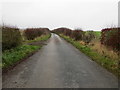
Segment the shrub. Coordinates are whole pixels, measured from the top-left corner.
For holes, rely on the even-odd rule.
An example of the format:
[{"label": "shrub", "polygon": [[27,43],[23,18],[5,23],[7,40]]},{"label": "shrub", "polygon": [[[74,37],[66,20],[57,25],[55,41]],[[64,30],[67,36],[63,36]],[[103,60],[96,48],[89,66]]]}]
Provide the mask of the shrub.
[{"label": "shrub", "polygon": [[95,40],[95,35],[94,31],[87,31],[84,33],[84,36],[83,41],[86,43],[90,43],[94,38]]},{"label": "shrub", "polygon": [[50,34],[50,30],[47,28],[38,28],[42,31],[40,32],[43,32],[44,35]]},{"label": "shrub", "polygon": [[29,40],[31,40],[35,39],[35,38],[45,34],[49,34],[50,32],[48,28],[27,28],[24,32],[25,37]]},{"label": "shrub", "polygon": [[74,38],[76,40],[82,40],[83,38],[84,32],[81,30],[75,30],[73,31],[72,32],[72,36],[71,34],[72,38]]},{"label": "shrub", "polygon": [[58,28],[53,30],[53,32],[59,34],[63,34],[67,36],[71,36],[72,30],[71,29],[62,27],[63,28]]},{"label": "shrub", "polygon": [[67,36],[71,36],[72,32],[72,30],[67,28],[65,28],[63,34]]},{"label": "shrub", "polygon": [[95,37],[95,33],[93,31],[89,31],[85,32],[80,29],[70,30],[72,29],[64,28],[57,28],[59,29],[54,29],[53,32],[59,34],[63,34],[72,38],[77,41],[78,40],[82,40],[86,43],[92,42],[90,41],[93,40]]},{"label": "shrub", "polygon": [[2,49],[3,51],[9,49],[13,48],[21,44],[22,42],[22,38],[18,28],[11,27],[3,26],[2,29]]},{"label": "shrub", "polygon": [[63,34],[70,37],[74,38],[76,40],[82,40],[84,32],[80,29],[74,30],[72,30],[68,28],[57,28],[59,29],[54,29],[53,32],[59,34]]},{"label": "shrub", "polygon": [[107,28],[102,30],[101,40],[101,44],[103,44],[109,47],[110,47],[115,50],[120,51],[120,28]]},{"label": "shrub", "polygon": [[32,40],[38,36],[39,33],[39,35],[40,37],[42,33],[41,32],[37,33],[37,30],[35,29],[29,28],[25,30],[24,33],[26,37],[28,40]]}]

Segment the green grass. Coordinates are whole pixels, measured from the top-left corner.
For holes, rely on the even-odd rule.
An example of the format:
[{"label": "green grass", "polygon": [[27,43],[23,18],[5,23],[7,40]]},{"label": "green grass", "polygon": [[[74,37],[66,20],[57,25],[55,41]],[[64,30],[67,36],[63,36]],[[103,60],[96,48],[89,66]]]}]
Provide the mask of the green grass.
[{"label": "green grass", "polygon": [[52,34],[47,34],[49,35],[42,35],[42,36],[37,38],[34,40],[28,40],[24,42],[24,45],[19,46],[15,48],[9,50],[5,50],[2,54],[2,64],[0,64],[0,68],[1,67],[4,69],[9,68],[9,67],[14,65],[14,64],[27,57],[31,54],[33,53],[42,47],[43,46],[36,46],[30,45],[26,45],[26,43],[30,43],[40,41],[44,41],[49,39],[51,35]]},{"label": "green grass", "polygon": [[[88,46],[86,45],[87,46],[83,45],[82,45],[77,41],[76,41],[69,37],[64,35],[60,34],[61,37],[65,39],[65,40],[69,42],[77,48],[88,56],[93,60],[100,64],[100,65],[104,67],[113,73],[117,76],[118,76],[119,68],[117,67],[114,66],[118,66],[118,62],[114,60],[111,60],[110,58],[103,56],[98,53],[94,51]],[[119,74],[120,76],[120,73]]]},{"label": "green grass", "polygon": [[102,36],[101,35],[101,31],[94,31],[95,35],[98,37]]},{"label": "green grass", "polygon": [[17,62],[31,54],[33,52],[41,48],[40,46],[24,45],[20,45],[22,46],[19,46],[15,48],[8,50],[4,51],[2,54],[2,68],[8,68],[8,67],[13,65]]},{"label": "green grass", "polygon": [[39,37],[35,38],[37,39],[31,40],[26,40],[25,43],[28,43],[40,41],[44,41],[48,40],[51,36],[51,34],[47,34],[49,35],[43,35]]}]

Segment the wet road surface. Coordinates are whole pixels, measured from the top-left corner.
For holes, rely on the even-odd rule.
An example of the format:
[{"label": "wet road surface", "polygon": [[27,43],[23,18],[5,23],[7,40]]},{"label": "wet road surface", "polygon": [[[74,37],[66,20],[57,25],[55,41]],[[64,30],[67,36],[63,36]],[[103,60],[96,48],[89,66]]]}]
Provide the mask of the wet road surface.
[{"label": "wet road surface", "polygon": [[117,88],[118,86],[118,82],[116,77],[105,69],[101,67],[101,66],[97,64],[89,58],[74,47],[70,44],[58,36],[59,35],[52,34],[51,38],[50,39],[47,43],[47,45],[43,46],[44,47],[32,56],[15,67],[14,69],[7,73],[3,75],[3,88]]}]

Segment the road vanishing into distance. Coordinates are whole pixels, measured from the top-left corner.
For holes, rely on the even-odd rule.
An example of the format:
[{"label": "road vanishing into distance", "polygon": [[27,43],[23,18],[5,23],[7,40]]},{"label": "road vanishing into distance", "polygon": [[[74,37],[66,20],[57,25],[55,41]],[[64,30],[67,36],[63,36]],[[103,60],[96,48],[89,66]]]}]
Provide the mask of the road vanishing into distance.
[{"label": "road vanishing into distance", "polygon": [[52,34],[51,38],[48,40],[47,45],[43,46],[39,51],[32,56],[27,59],[16,66],[14,69],[3,75],[3,88],[117,88],[118,86],[118,81],[116,77],[105,69],[93,61],[88,57],[78,50],[73,46],[61,38],[57,35],[56,34]]}]

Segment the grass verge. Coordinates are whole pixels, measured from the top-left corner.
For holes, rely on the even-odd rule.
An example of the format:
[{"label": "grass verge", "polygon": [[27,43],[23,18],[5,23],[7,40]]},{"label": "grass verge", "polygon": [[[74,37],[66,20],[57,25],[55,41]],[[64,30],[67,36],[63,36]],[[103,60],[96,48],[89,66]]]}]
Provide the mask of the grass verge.
[{"label": "grass verge", "polygon": [[48,40],[51,36],[51,34],[47,34],[49,35],[43,35],[34,39],[35,40],[26,40],[25,43],[30,43],[40,41],[44,41]]},{"label": "grass verge", "polygon": [[101,55],[95,51],[90,48],[89,46],[85,45],[81,45],[79,41],[76,41],[69,37],[64,35],[60,34],[61,37],[65,39],[65,40],[69,42],[77,48],[88,56],[93,60],[97,62],[99,64],[104,67],[111,72],[117,76],[120,76],[118,65],[118,60],[110,60],[112,59],[105,56]]},{"label": "grass verge", "polygon": [[34,45],[27,45],[27,43],[30,43],[40,41],[44,41],[48,40],[51,36],[51,34],[47,34],[49,35],[42,35],[42,36],[37,38],[33,40],[28,40],[23,43],[24,44],[12,49],[6,50],[2,53],[2,64],[0,64],[0,68],[1,66],[3,70],[3,72],[9,71],[8,70],[15,66],[23,60],[27,58],[33,54],[43,46],[41,45],[38,46]]},{"label": "grass verge", "polygon": [[2,66],[0,63],[0,67],[2,67],[2,69],[6,71],[8,69],[11,67],[14,67],[15,65],[28,57],[33,54],[43,46],[41,45],[38,46],[34,45],[29,45],[25,44],[28,43],[40,41],[44,41],[48,40],[51,36],[51,34],[47,34],[49,35],[42,35],[42,36],[37,38],[34,40],[28,40],[24,42],[24,44],[12,49],[6,50],[2,53]]},{"label": "grass verge", "polygon": [[23,45],[19,46],[15,48],[8,50],[4,51],[2,54],[2,68],[5,69],[10,68],[8,67],[12,66],[19,61],[25,58],[26,57],[27,57],[32,53],[36,51],[42,47],[38,46],[26,45]]}]

